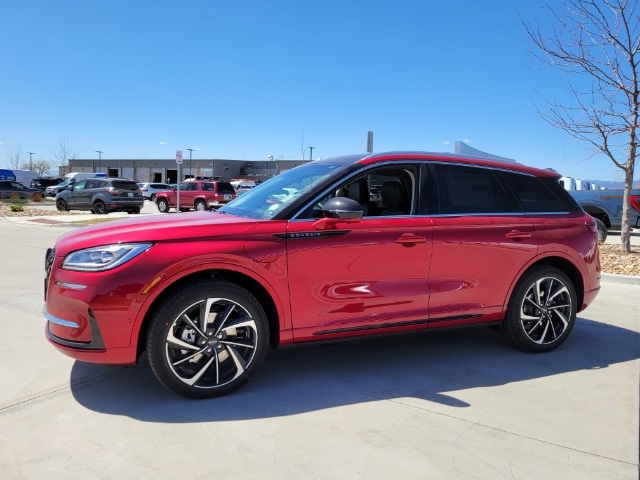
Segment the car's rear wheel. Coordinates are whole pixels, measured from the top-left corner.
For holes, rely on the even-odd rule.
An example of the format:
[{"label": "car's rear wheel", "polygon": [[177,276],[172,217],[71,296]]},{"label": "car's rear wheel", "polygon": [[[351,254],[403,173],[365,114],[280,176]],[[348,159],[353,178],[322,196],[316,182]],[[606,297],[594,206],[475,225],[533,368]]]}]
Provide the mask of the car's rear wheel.
[{"label": "car's rear wheel", "polygon": [[608,234],[608,230],[605,223],[601,220],[597,218],[594,218],[597,227],[598,241],[600,243],[604,243],[606,240]]},{"label": "car's rear wheel", "polygon": [[201,200],[195,202],[195,210],[199,211],[203,211],[207,209],[207,207],[206,202],[205,202]]},{"label": "car's rear wheel", "polygon": [[150,201],[154,201],[156,196],[155,192],[154,194],[151,194],[149,198]]},{"label": "car's rear wheel", "polygon": [[140,208],[138,207],[136,207],[126,213],[131,214],[139,214],[140,212]]},{"label": "car's rear wheel", "polygon": [[159,307],[150,326],[146,344],[150,366],[155,375],[164,386],[178,394],[193,398],[207,398],[220,396],[234,391],[251,379],[263,362],[268,350],[269,328],[264,310],[253,295],[243,288],[227,281],[207,279],[195,282],[170,295]]},{"label": "car's rear wheel", "polygon": [[577,310],[577,298],[574,287],[570,279],[561,271],[555,267],[541,266],[528,271],[518,282],[509,302],[506,316],[501,325],[501,331],[506,340],[522,350],[534,352],[543,352],[553,350],[563,343],[570,333],[575,323]]},{"label": "car's rear wheel", "polygon": [[69,209],[66,203],[63,199],[59,199],[57,200],[56,201],[56,206],[57,210],[62,211],[68,211]]},{"label": "car's rear wheel", "polygon": [[166,199],[159,199],[157,202],[157,206],[159,211],[162,213],[168,213],[169,211],[169,207],[168,203]]},{"label": "car's rear wheel", "polygon": [[105,204],[101,201],[96,201],[93,206],[93,210],[96,214],[100,215],[107,214],[107,212]]}]

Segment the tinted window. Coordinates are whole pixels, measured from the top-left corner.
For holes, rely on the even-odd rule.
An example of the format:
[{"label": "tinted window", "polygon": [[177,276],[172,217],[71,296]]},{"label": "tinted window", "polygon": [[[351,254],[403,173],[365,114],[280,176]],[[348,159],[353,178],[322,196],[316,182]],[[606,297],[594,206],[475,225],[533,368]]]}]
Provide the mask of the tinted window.
[{"label": "tinted window", "polygon": [[231,184],[226,182],[217,182],[217,193],[220,194],[236,194],[235,190]]},{"label": "tinted window", "polygon": [[139,189],[138,185],[135,182],[131,181],[125,181],[116,180],[112,181],[112,186],[117,189],[122,190],[126,190],[135,191]]},{"label": "tinted window", "polygon": [[438,188],[439,214],[480,214],[507,213],[507,202],[506,193],[491,169],[464,166],[435,164],[435,169]]},{"label": "tinted window", "polygon": [[514,194],[523,212],[565,212],[568,210],[553,192],[542,183],[539,178],[533,176],[508,172],[503,172],[503,176]]},{"label": "tinted window", "polygon": [[207,183],[205,182],[201,184],[201,186],[203,191],[213,191],[214,189],[214,184],[212,183]]},{"label": "tinted window", "polygon": [[100,188],[104,186],[105,182],[97,180],[87,180],[86,182],[85,189],[93,189]]}]

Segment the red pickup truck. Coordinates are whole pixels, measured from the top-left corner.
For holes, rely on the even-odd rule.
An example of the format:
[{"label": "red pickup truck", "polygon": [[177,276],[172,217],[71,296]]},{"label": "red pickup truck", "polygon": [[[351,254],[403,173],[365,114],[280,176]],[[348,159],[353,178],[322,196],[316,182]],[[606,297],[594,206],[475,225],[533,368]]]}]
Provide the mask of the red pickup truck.
[{"label": "red pickup truck", "polygon": [[171,190],[163,191],[157,193],[154,200],[160,212],[164,213],[168,213],[170,208],[178,208],[177,201],[177,194],[179,188],[180,197],[179,199],[180,203],[179,207],[180,211],[187,211],[191,209],[200,210],[210,210],[215,209],[223,205],[236,198],[236,191],[230,183],[225,181],[211,181],[195,180],[182,182]]}]

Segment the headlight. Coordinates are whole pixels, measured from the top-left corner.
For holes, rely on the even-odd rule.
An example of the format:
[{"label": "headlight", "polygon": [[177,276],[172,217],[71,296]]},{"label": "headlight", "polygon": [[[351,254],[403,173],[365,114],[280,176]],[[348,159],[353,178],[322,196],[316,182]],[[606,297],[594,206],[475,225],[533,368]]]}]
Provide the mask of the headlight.
[{"label": "headlight", "polygon": [[65,259],[62,267],[63,269],[81,271],[105,271],[116,267],[130,260],[151,247],[152,243],[138,243],[134,244],[118,244],[96,247],[77,251],[69,254]]}]

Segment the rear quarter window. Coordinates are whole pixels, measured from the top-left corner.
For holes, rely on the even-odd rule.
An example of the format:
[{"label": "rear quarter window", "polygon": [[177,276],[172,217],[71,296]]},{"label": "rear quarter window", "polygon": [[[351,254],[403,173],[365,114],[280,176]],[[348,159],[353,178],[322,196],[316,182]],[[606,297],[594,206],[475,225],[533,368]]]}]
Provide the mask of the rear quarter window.
[{"label": "rear quarter window", "polygon": [[232,185],[230,183],[222,182],[218,182],[217,185],[217,190],[219,194],[235,194],[236,192]]},{"label": "rear quarter window", "polygon": [[510,172],[503,172],[503,176],[517,200],[523,212],[552,213],[557,213],[566,212],[570,210],[564,202],[560,200],[559,195],[562,189],[558,183],[553,179],[545,184],[544,180],[534,176],[521,174]]}]

